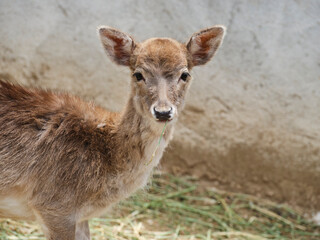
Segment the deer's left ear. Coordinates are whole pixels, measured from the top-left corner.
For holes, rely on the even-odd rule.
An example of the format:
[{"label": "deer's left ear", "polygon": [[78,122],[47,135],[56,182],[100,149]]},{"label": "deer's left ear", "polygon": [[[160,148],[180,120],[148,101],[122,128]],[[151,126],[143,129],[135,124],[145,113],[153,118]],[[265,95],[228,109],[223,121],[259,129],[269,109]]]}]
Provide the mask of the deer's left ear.
[{"label": "deer's left ear", "polygon": [[114,62],[120,65],[129,66],[130,66],[130,59],[135,46],[135,43],[132,37],[122,32],[112,28],[106,26],[102,26],[98,28],[98,30],[101,41],[107,53]]},{"label": "deer's left ear", "polygon": [[186,46],[191,58],[191,65],[193,66],[202,65],[206,63],[213,57],[217,50],[220,46],[223,40],[226,30],[227,29],[223,26],[218,25],[201,31],[194,34],[192,36]]}]

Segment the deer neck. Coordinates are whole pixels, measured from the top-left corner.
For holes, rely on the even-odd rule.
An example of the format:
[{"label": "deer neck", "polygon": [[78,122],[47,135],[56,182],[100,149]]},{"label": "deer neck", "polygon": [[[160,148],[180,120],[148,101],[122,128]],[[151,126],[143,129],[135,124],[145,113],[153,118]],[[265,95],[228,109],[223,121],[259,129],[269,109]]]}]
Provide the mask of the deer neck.
[{"label": "deer neck", "polygon": [[[140,113],[135,105],[132,96],[128,101],[127,105],[122,114],[117,129],[118,141],[121,141],[122,153],[126,156],[122,156],[135,165],[144,165],[152,168],[158,164],[164,150],[172,137],[173,131],[173,123],[168,123],[164,131],[164,128],[165,123],[160,123],[148,116],[146,116]],[[163,136],[161,136],[163,131]],[[155,156],[151,155],[155,154]]]}]

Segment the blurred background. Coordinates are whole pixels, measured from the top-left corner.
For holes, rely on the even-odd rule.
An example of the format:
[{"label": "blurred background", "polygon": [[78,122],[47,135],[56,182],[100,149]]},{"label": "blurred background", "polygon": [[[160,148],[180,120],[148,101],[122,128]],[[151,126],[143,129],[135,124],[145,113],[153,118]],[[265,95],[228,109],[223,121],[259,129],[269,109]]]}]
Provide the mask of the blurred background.
[{"label": "blurred background", "polygon": [[129,90],[129,70],[112,63],[105,54],[96,33],[97,25],[108,25],[130,34],[139,42],[151,37],[172,37],[184,43],[197,30],[223,23],[228,29],[224,43],[214,59],[205,66],[195,68],[192,73],[194,80],[187,99],[187,104],[176,128],[175,136],[162,160],[162,169],[176,175],[191,175],[197,177],[208,186],[231,191],[247,193],[277,201],[301,206],[313,210],[320,210],[320,12],[320,1],[259,1],[247,0],[239,1],[197,0],[153,1],[142,0],[132,1],[108,1],[104,0],[78,1],[65,0],[57,1],[10,1],[0,0],[0,78],[30,86],[67,91],[80,96],[87,100],[93,100],[98,104],[112,111],[119,111],[125,105]]}]

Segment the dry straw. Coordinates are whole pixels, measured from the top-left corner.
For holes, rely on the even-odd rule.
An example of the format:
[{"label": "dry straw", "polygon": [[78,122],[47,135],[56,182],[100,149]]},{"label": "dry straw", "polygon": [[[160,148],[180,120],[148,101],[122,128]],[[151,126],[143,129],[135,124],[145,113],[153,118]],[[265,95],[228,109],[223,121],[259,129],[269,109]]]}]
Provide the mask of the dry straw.
[{"label": "dry straw", "polygon": [[[107,217],[91,219],[90,227],[93,240],[156,240],[160,239],[177,240],[207,240],[232,239],[261,240],[266,239],[287,240],[291,239],[304,240],[313,240],[320,239],[320,227],[307,220],[300,211],[294,210],[286,205],[277,204],[266,200],[243,194],[238,194],[199,187],[199,180],[189,177],[178,177],[167,174],[161,174],[156,173],[147,191],[142,191],[115,207]],[[45,239],[36,223],[16,221],[3,218],[0,222],[0,240],[17,239],[21,240],[32,239]]]}]

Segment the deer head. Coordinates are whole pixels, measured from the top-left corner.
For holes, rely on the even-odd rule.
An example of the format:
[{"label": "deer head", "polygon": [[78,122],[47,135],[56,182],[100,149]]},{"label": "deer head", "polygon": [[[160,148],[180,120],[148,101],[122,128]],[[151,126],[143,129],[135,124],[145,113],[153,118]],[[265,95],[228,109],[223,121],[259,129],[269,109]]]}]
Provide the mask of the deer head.
[{"label": "deer head", "polygon": [[136,42],[131,36],[110,27],[102,26],[99,30],[101,41],[107,53],[114,62],[118,64],[130,67],[132,72],[131,91],[131,95],[137,112],[143,116],[148,117],[151,121],[156,122],[172,121],[177,117],[183,106],[186,93],[192,80],[190,72],[193,67],[207,63],[215,54],[222,42],[225,32],[225,27],[221,26],[216,26],[203,30],[192,35],[189,41],[185,44],[169,38],[152,38],[140,43]]}]

